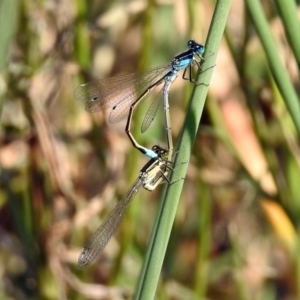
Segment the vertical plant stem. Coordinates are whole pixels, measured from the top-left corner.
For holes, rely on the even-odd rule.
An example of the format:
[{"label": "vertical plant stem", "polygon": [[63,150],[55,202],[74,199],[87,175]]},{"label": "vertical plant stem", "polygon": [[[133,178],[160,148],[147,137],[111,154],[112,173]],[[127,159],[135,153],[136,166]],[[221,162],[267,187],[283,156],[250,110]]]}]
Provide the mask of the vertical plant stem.
[{"label": "vertical plant stem", "polygon": [[282,19],[285,30],[286,35],[294,54],[298,65],[298,69],[300,69],[300,23],[297,14],[297,6],[295,1],[293,0],[274,0],[275,3]]},{"label": "vertical plant stem", "polygon": [[[199,84],[194,88],[179,143],[178,154],[175,161],[176,171],[172,173],[170,180],[173,181],[185,177],[186,175],[188,164],[183,164],[179,166],[180,163],[187,162],[191,154],[198,128],[208,90],[208,84],[212,75],[213,68],[208,68],[214,65],[217,53],[223,34],[232,0],[217,1],[207,40],[205,56],[211,56],[208,60],[204,62],[202,66],[205,71],[200,74],[197,81],[206,84]],[[165,254],[176,213],[179,200],[183,186],[184,180],[179,180],[173,184],[167,185],[164,190],[149,243],[145,259],[140,276],[135,296],[135,299],[145,299],[150,300],[154,298]]]},{"label": "vertical plant stem", "polygon": [[[19,4],[19,0],[4,1],[6,0],[0,0],[0,75],[2,75],[3,69],[4,71],[9,60],[9,54],[8,56],[10,44],[15,34],[18,23]],[[2,96],[1,85],[3,86],[3,82],[0,82],[0,119],[1,119],[3,103],[4,99]]]},{"label": "vertical plant stem", "polygon": [[203,198],[206,201],[200,200],[199,219],[200,219],[199,226],[199,234],[198,255],[198,259],[196,263],[196,267],[197,273],[195,283],[195,295],[194,299],[204,299],[205,297],[208,284],[208,278],[207,274],[209,259],[209,255],[211,244],[211,230],[212,232],[211,223],[211,214],[212,202],[210,198],[209,191],[208,187],[203,183],[201,183],[198,189],[200,190],[202,200]]},{"label": "vertical plant stem", "polygon": [[286,70],[278,54],[277,48],[272,36],[268,23],[263,11],[261,4],[258,0],[246,0],[247,7],[252,20],[255,27],[260,38],[262,44],[265,51],[269,66],[272,74],[280,92],[285,102],[296,128],[298,136],[300,137],[300,102],[298,98],[294,88],[289,78]]}]

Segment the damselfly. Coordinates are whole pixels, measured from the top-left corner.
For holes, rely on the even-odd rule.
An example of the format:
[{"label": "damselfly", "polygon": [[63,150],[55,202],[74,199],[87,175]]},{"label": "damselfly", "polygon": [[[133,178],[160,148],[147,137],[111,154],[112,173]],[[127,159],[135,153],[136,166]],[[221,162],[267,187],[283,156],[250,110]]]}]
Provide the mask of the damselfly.
[{"label": "damselfly", "polygon": [[131,201],[138,191],[141,186],[150,191],[154,190],[162,182],[168,181],[167,176],[169,170],[172,169],[173,144],[172,140],[168,98],[170,86],[177,76],[175,73],[174,75],[167,80],[164,85],[162,90],[164,107],[165,125],[165,129],[167,141],[167,149],[164,149],[156,145],[152,147],[151,151],[156,154],[141,170],[138,178],[105,221],[97,230],[91,238],[86,246],[82,250],[78,260],[79,267],[83,268],[91,263],[105,247],[118,227]]},{"label": "damselfly", "polygon": [[114,209],[92,236],[85,247],[82,250],[78,259],[78,265],[81,269],[85,267],[95,260],[107,244],[119,226],[124,216],[124,215],[132,200],[142,186],[143,187],[150,191],[154,190],[158,185],[169,180],[167,179],[168,171],[173,168],[171,167],[172,161],[167,160],[168,151],[156,145],[152,147],[152,151],[156,153],[156,157],[149,160],[146,165],[142,168],[138,177],[128,191],[118,203]]},{"label": "damselfly", "polygon": [[[182,78],[186,80],[195,81],[192,77],[192,65],[196,65],[200,71],[200,61],[203,60],[202,55],[206,48],[201,44],[199,44],[193,40],[189,40],[187,44],[189,49],[174,57],[170,63],[151,69],[140,75],[134,74],[128,74],[100,80],[80,85],[75,91],[75,97],[79,100],[86,101],[86,110],[90,112],[95,112],[102,109],[110,109],[109,120],[112,123],[116,123],[127,117],[127,122],[125,130],[135,148],[139,149],[144,154],[151,158],[157,157],[157,153],[151,149],[146,148],[140,145],[135,139],[131,133],[131,122],[133,113],[135,108],[142,100],[146,98],[153,89],[163,83],[165,88],[169,92],[171,83],[175,80],[179,71],[184,70]],[[148,129],[153,120],[155,115],[159,108],[161,102],[160,98],[161,92],[154,99],[149,108],[144,118],[141,129],[143,133]],[[188,77],[186,75],[188,70]]]}]

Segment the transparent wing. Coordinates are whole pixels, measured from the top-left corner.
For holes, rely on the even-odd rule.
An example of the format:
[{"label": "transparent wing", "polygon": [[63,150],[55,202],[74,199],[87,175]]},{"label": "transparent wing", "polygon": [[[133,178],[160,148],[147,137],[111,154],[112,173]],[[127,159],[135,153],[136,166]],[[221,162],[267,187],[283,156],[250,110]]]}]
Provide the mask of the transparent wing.
[{"label": "transparent wing", "polygon": [[80,268],[84,268],[97,258],[97,257],[105,247],[119,226],[127,209],[130,205],[131,201],[138,191],[142,185],[142,181],[138,178],[131,187],[128,191],[118,203],[117,205],[107,218],[100,226],[92,236],[85,247],[82,250],[79,256],[78,261],[78,265]]},{"label": "transparent wing", "polygon": [[163,101],[162,102],[163,87],[159,92],[155,97],[155,98],[151,103],[143,120],[141,128],[141,132],[144,133],[150,126],[154,119],[157,112]]},{"label": "transparent wing", "polygon": [[[84,101],[86,102],[86,111],[93,112],[103,109],[113,108],[117,116],[119,109],[121,114],[125,106],[128,111],[130,105],[147,90],[147,88],[164,77],[171,69],[171,64],[169,63],[159,67],[151,69],[142,74],[127,74],[83,84],[76,88],[74,95],[77,100]],[[127,105],[122,105],[125,102],[131,103]],[[127,114],[123,112],[123,114]]]},{"label": "transparent wing", "polygon": [[130,107],[134,101],[139,97],[137,96],[133,97],[131,97],[133,98],[126,101],[123,101],[118,103],[114,106],[112,108],[109,115],[109,122],[113,124],[117,123],[122,120],[128,117]]},{"label": "transparent wing", "polygon": [[[140,96],[142,96],[137,94],[136,97],[133,97],[132,101],[123,101],[119,103],[118,103],[114,106],[113,106],[109,115],[109,122],[113,124],[118,122],[128,117],[130,107],[136,99],[137,100]],[[140,100],[141,101],[145,101],[151,94],[151,90],[147,92],[146,92]],[[148,89],[144,90],[147,91],[147,90]],[[140,103],[141,102],[137,103],[140,104]]]}]

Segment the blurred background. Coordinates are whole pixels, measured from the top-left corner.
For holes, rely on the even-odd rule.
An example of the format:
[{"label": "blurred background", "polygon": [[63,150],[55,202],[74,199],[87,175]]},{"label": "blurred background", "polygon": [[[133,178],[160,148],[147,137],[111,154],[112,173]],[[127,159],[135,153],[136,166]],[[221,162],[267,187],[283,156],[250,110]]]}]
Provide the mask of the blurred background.
[{"label": "blurred background", "polygon": [[[144,0],[127,1],[81,0],[0,0],[0,108],[1,116],[0,139],[0,299],[132,299],[158,205],[161,187],[151,193],[143,190],[136,196],[120,228],[96,263],[81,271],[77,268],[77,259],[82,247],[134,181],[147,159],[132,147],[124,131],[125,122],[112,125],[107,122],[108,112],[86,113],[83,103],[74,99],[74,89],[82,83],[123,73],[140,72],[170,61],[177,54],[185,50],[190,38],[204,44],[215,5],[213,0],[198,1]],[[157,299],[300,299],[299,227],[300,223],[300,157],[299,138],[289,114],[269,71],[264,52],[242,1],[234,0],[210,85],[209,94],[199,129],[156,295]],[[299,95],[299,69],[286,39],[280,18],[272,1],[263,1],[264,9],[281,58]],[[179,77],[171,87],[170,102],[173,138],[175,143],[180,132],[193,85]],[[165,145],[163,120],[161,112],[145,135],[140,133],[140,125],[149,104],[143,103],[135,113],[133,131],[140,144],[150,147],[155,144]]]}]

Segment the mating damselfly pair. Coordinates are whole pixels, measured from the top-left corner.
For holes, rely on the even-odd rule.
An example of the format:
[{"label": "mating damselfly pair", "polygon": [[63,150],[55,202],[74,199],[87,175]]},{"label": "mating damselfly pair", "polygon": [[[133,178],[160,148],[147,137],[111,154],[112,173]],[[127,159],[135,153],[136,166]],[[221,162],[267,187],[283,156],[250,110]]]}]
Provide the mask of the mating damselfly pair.
[{"label": "mating damselfly pair", "polygon": [[[127,118],[125,130],[134,147],[150,158],[148,162],[141,170],[137,179],[112,212],[96,231],[81,252],[78,261],[79,267],[85,267],[95,260],[104,248],[118,227],[131,201],[142,185],[147,190],[153,190],[161,183],[168,181],[167,176],[172,167],[173,146],[170,117],[169,112],[169,93],[172,83],[176,80],[179,71],[184,70],[182,78],[190,81],[194,83],[196,82],[192,77],[192,66],[195,65],[201,71],[200,63],[203,59],[202,55],[205,50],[204,46],[192,40],[187,43],[188,49],[174,57],[171,62],[155,68],[151,69],[140,75],[134,74],[122,75],[80,85],[75,91],[75,96],[78,100],[85,101],[87,111],[92,112],[103,110],[110,109],[109,120],[112,124]],[[163,104],[167,147],[164,149],[156,145],[149,149],[139,144],[135,139],[131,132],[131,124],[134,110],[138,104],[148,96],[152,90],[161,84],[163,86],[152,102],[143,120],[141,127],[142,132],[145,132],[151,124],[162,102]]]}]

